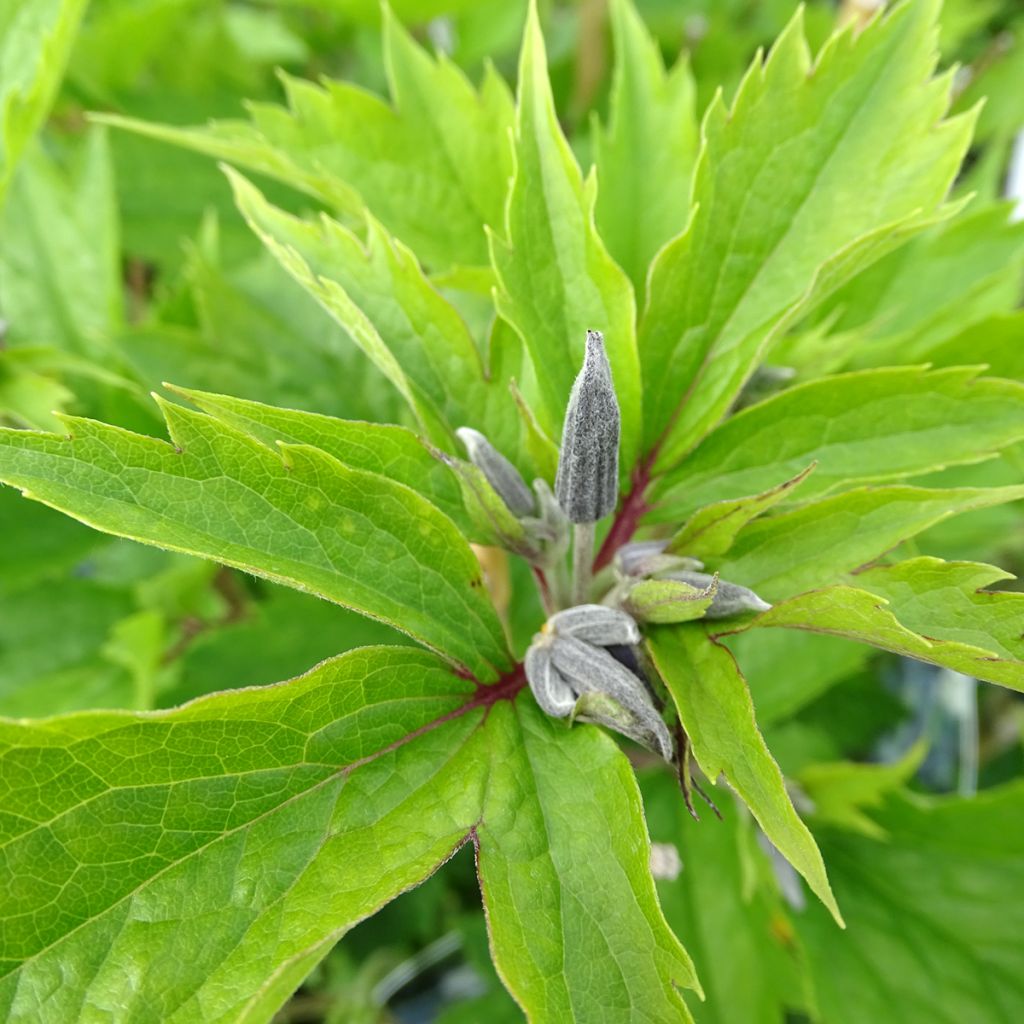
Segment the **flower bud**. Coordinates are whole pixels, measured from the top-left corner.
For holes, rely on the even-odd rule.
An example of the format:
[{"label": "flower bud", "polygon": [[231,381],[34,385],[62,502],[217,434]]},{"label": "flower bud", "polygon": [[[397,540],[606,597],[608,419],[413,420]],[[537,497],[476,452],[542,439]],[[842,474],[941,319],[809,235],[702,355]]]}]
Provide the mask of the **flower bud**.
[{"label": "flower bud", "polygon": [[649,541],[634,541],[626,544],[619,548],[616,554],[614,564],[620,574],[626,576],[646,576],[671,570],[698,571],[703,568],[703,563],[694,558],[664,553],[668,544],[668,540],[651,540]]},{"label": "flower bud", "polygon": [[532,515],[535,507],[534,497],[520,474],[513,464],[492,445],[482,433],[469,427],[461,427],[455,432],[466,448],[470,461],[479,468],[487,480],[516,517]]},{"label": "flower bud", "polygon": [[[720,619],[748,611],[761,612],[766,611],[772,607],[751,590],[745,587],[719,579],[711,604],[704,613],[705,619]],[[715,577],[704,573],[679,571],[666,574],[661,578],[681,581],[697,588],[706,589],[714,582]]]},{"label": "flower bud", "polygon": [[559,635],[566,636],[592,644],[601,646],[635,644],[640,643],[640,632],[634,619],[623,611],[601,605],[588,604],[572,607],[558,612],[550,618],[545,628]]},{"label": "flower bud", "polygon": [[593,523],[610,513],[617,502],[620,416],[611,373],[600,332],[588,330],[584,362],[573,386],[566,412],[555,485],[556,498],[570,520],[575,523]]},{"label": "flower bud", "polygon": [[541,642],[530,645],[523,662],[527,681],[534,696],[542,710],[553,717],[564,718],[573,711],[576,701],[576,694],[565,679],[552,663],[550,642]]}]

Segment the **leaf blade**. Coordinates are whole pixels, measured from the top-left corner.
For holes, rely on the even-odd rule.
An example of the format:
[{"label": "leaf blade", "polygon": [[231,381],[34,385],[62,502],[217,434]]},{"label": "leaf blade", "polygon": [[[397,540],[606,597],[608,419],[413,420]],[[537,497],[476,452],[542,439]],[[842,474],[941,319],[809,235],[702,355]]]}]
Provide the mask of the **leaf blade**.
[{"label": "leaf blade", "polygon": [[647,641],[654,661],[672,696],[698,764],[714,784],[723,773],[732,788],[743,799],[769,839],[798,870],[841,926],[842,918],[828,882],[825,867],[817,845],[791,803],[782,775],[758,729],[748,688],[730,651],[713,640],[705,629],[693,625],[674,628],[660,628]]},{"label": "leaf blade", "polygon": [[622,416],[622,468],[627,472],[637,451],[640,422],[639,371],[634,323],[635,305],[630,282],[606,251],[593,223],[594,190],[592,178],[585,185],[573,154],[557,120],[547,70],[546,53],[535,5],[531,5],[521,51],[515,137],[516,169],[503,223],[504,237],[490,234],[491,261],[498,278],[496,304],[499,314],[517,329],[531,355],[539,400],[537,414],[549,435],[558,436],[572,384],[583,362],[587,329],[602,330]]},{"label": "leaf blade", "polygon": [[899,5],[854,38],[850,30],[832,37],[812,68],[799,13],[777,41],[763,67],[755,60],[729,112],[718,95],[705,117],[694,190],[695,213],[686,231],[661,251],[650,276],[650,299],[639,330],[645,377],[645,449],[657,448],[659,467],[666,467],[688,451],[726,411],[768,340],[816,292],[826,291],[925,223],[944,198],[968,143],[971,119],[941,120],[947,108],[948,79],[932,79],[937,3],[929,1]]},{"label": "leaf blade", "polygon": [[0,477],[96,528],[147,543],[213,559],[322,596],[389,623],[453,658],[485,682],[509,663],[504,637],[494,609],[484,594],[478,563],[454,525],[428,502],[404,486],[363,471],[352,470],[317,449],[300,446],[282,448],[284,459],[253,439],[199,413],[161,403],[177,447],[87,420],[70,420],[73,439],[13,430],[0,431]]},{"label": "leaf blade", "polygon": [[[507,768],[507,779],[493,779],[484,820],[478,832],[478,868],[489,920],[493,957],[504,982],[533,1020],[602,1020],[612,1007],[625,1018],[667,1022],[691,1019],[675,986],[698,988],[691,962],[664,920],[657,902],[648,862],[649,852],[639,795],[630,767],[610,739],[594,726],[578,726],[568,731],[544,716],[532,702],[519,701],[514,710],[502,708],[504,729],[519,737],[511,750],[506,740],[495,748]],[[581,844],[583,835],[603,836],[597,844]]]}]

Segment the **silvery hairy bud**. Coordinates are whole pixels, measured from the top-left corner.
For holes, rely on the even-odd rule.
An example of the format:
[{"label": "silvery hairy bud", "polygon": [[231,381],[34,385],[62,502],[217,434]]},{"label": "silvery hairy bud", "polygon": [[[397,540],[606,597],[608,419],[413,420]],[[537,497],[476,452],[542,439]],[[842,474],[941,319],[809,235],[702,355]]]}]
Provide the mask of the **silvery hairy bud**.
[{"label": "silvery hairy bud", "polygon": [[513,514],[519,517],[532,515],[535,508],[534,496],[513,464],[493,446],[483,434],[469,427],[461,427],[455,432],[466,448],[470,461],[481,470],[485,477]]},{"label": "silvery hairy bud", "polygon": [[606,647],[638,644],[640,635],[636,622],[623,611],[598,605],[581,605],[556,613],[534,638],[525,658],[526,678],[539,705],[548,715],[604,725],[633,739],[670,760],[674,751],[671,737],[645,683],[611,654]]},{"label": "silvery hairy bud", "polygon": [[[705,619],[720,619],[748,611],[762,612],[770,609],[771,605],[748,588],[719,579],[711,604],[703,614]],[[715,581],[715,577],[699,572],[680,571],[663,574],[662,579],[677,580],[699,589],[706,589]]]},{"label": "silvery hairy bud", "polygon": [[641,577],[672,570],[700,571],[704,564],[697,559],[665,553],[668,540],[631,541],[619,548],[615,556],[614,566],[621,575],[631,577]]},{"label": "silvery hairy bud", "polygon": [[609,363],[605,353],[602,334],[597,331],[588,331],[583,365],[574,383],[566,412],[556,477],[555,493],[559,503],[572,523],[594,523],[613,511],[617,500],[620,415]]}]

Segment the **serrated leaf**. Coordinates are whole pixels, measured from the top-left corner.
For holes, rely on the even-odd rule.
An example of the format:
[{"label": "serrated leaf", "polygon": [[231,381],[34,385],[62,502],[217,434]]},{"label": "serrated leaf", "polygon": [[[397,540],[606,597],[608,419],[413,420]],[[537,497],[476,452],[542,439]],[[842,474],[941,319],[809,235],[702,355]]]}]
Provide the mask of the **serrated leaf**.
[{"label": "serrated leaf", "polygon": [[838,576],[862,567],[923,530],[951,516],[1024,498],[1024,487],[935,489],[904,486],[861,488],[804,505],[782,514],[752,521],[741,531],[726,556],[712,566],[725,578],[751,588],[766,600],[776,600],[834,581]]},{"label": "serrated leaf", "polygon": [[929,636],[922,636],[906,626],[896,617],[898,607],[890,609],[885,598],[857,587],[841,584],[810,591],[779,603],[750,623],[755,627],[780,627],[805,630],[854,639],[888,651],[951,669],[1014,689],[1024,691],[1024,662],[997,652],[998,641],[991,642],[988,649],[978,646],[979,628],[966,631],[976,643],[933,637],[932,633],[957,632],[949,628],[949,619],[955,619],[955,609],[947,613],[946,630],[942,629],[941,617],[935,628],[929,625]]},{"label": "serrated leaf", "polygon": [[949,75],[934,78],[937,0],[902,3],[855,36],[851,28],[831,38],[812,66],[799,12],[775,44],[766,63],[756,58],[728,111],[719,93],[707,111],[694,186],[695,212],[685,232],[661,250],[650,276],[650,299],[639,329],[645,384],[645,448],[658,447],[658,466],[667,467],[690,449],[727,411],[769,340],[815,295],[823,295],[935,217],[969,142],[971,117],[942,120],[948,105]]},{"label": "serrated leaf", "polygon": [[[524,683],[512,674],[495,687],[477,687],[427,651],[378,647],[349,652],[288,683],[212,695],[170,712],[83,714],[38,722],[0,722],[3,834],[8,872],[32,881],[0,893],[0,1012],[13,1023],[104,1013],[120,1021],[266,1021],[343,932],[434,870],[467,840],[475,839],[497,961],[517,956],[505,978],[532,1020],[559,1019],[549,1011],[570,1004],[582,1019],[599,1019],[611,1001],[639,1020],[684,1020],[677,984],[695,985],[689,960],[660,915],[651,878],[639,797],[629,764],[611,741],[593,726],[569,730],[543,717],[530,700],[508,704]],[[560,972],[538,973],[560,947]],[[62,914],[53,914],[50,903],[55,888],[63,888]],[[139,968],[129,979],[121,969],[128,961]],[[57,969],[64,979],[56,989],[48,981]]]},{"label": "serrated leaf", "polygon": [[671,695],[698,766],[716,784],[721,774],[753,813],[765,834],[805,879],[839,923],[843,921],[829,885],[822,858],[812,836],[792,805],[781,773],[765,743],[755,721],[753,704],[745,681],[731,653],[712,638],[704,627],[692,624],[680,627],[663,627],[652,632],[647,643],[658,670]]},{"label": "serrated leaf", "polygon": [[607,126],[595,122],[593,146],[599,186],[594,218],[609,252],[631,278],[639,304],[644,300],[648,270],[658,248],[684,228],[689,210],[690,178],[698,147],[698,128],[695,111],[695,87],[688,63],[684,57],[667,73],[659,49],[631,0],[615,0],[610,7],[615,59]]},{"label": "serrated leaf", "polygon": [[795,923],[807,954],[822,1018],[836,1024],[874,1024],[885,1019],[907,1024],[971,1021],[1010,1024],[1024,1014],[1024,957],[1019,937],[1024,926],[1024,906],[1006,895],[1024,887],[1024,788],[1018,783],[969,799],[929,799],[909,794],[894,796],[870,816],[888,835],[884,842],[845,832],[823,831],[819,839],[850,926],[841,936],[824,913],[812,905]]},{"label": "serrated leaf", "polygon": [[637,451],[640,416],[639,372],[634,324],[635,306],[630,281],[610,257],[593,224],[594,179],[583,182],[577,163],[557,120],[548,76],[545,47],[535,7],[531,4],[520,58],[515,137],[515,171],[501,236],[491,234],[491,259],[499,281],[495,300],[499,314],[517,329],[532,358],[539,401],[535,409],[544,429],[552,436],[558,436],[572,384],[583,362],[587,329],[602,330],[622,416],[622,470],[629,470]]},{"label": "serrated leaf", "polygon": [[493,70],[488,70],[480,91],[475,90],[457,67],[445,58],[432,61],[393,19],[388,17],[385,35],[387,64],[394,107],[353,83],[327,80],[320,86],[282,75],[288,108],[261,103],[249,105],[251,121],[215,121],[204,127],[180,128],[109,115],[98,118],[106,123],[195,150],[272,177],[309,194],[343,216],[360,219],[364,206],[435,271],[462,264],[483,266],[488,262],[484,225],[500,223],[511,165],[508,131],[512,121],[512,106],[507,87]]},{"label": "serrated leaf", "polygon": [[0,16],[0,207],[19,157],[45,117],[58,88],[87,0],[33,0],[33,2],[6,5]]},{"label": "serrated leaf", "polygon": [[211,416],[269,445],[281,441],[295,445],[307,445],[320,449],[351,468],[374,473],[406,485],[425,497],[467,533],[469,523],[458,485],[450,471],[434,456],[413,432],[398,426],[345,420],[315,413],[286,409],[238,398],[168,385],[169,389],[183,397]]},{"label": "serrated leaf", "polygon": [[161,547],[209,558],[319,595],[389,623],[443,653],[486,682],[509,662],[500,622],[483,589],[479,564],[451,521],[407,487],[372,473],[348,468],[329,455],[309,446],[282,446],[283,457],[257,441],[205,415],[162,402],[174,445],[84,419],[68,419],[71,437],[7,430],[0,431],[0,478],[99,529]]},{"label": "serrated leaf", "polygon": [[904,625],[931,638],[961,642],[993,650],[1002,658],[1024,661],[1024,594],[1009,591],[993,592],[988,589],[994,584],[1015,578],[1011,574],[993,566],[968,562],[946,562],[934,557],[919,557],[894,564],[874,567],[857,574],[851,581],[890,601]]},{"label": "serrated leaf", "polygon": [[491,435],[510,436],[509,419],[515,424],[515,411],[506,378],[497,373],[488,381],[480,355],[461,316],[425,277],[414,255],[370,217],[367,223],[368,238],[365,244],[350,231],[326,217],[317,224],[310,224],[274,208],[244,177],[230,173],[240,211],[271,253],[347,332],[407,400],[427,433],[445,447],[452,447],[451,433],[461,425],[473,425]]},{"label": "serrated leaf", "polygon": [[[7,1021],[71,1020],[98,1013],[122,1021],[267,1020],[340,933],[437,868],[462,843],[480,812],[487,761],[479,711],[466,707],[474,685],[453,675],[434,655],[409,649],[368,648],[325,663],[292,684],[216,695],[164,714],[93,713],[37,723],[0,725],[6,871],[27,883],[3,888],[0,1011]],[[53,913],[51,898],[62,890],[61,913]],[[129,962],[142,968],[129,979],[123,972]],[[59,776],[60,785],[39,785]],[[52,987],[54,970],[64,979]]]},{"label": "serrated leaf", "polygon": [[799,487],[817,465],[813,462],[804,470],[785,482],[762,493],[741,498],[716,502],[698,509],[671,538],[666,552],[704,559],[723,555],[730,549],[737,535],[744,526],[780,502],[790,497],[795,489]]},{"label": "serrated leaf", "polygon": [[1016,382],[978,377],[979,368],[959,366],[933,372],[924,367],[878,369],[838,375],[799,385],[733,416],[713,431],[691,454],[654,486],[651,500],[657,505],[650,519],[676,520],[704,504],[767,490],[817,462],[814,473],[800,486],[799,499],[806,499],[860,482],[890,480],[922,474],[945,466],[979,461],[1024,437],[1024,386]]},{"label": "serrated leaf", "polygon": [[887,834],[866,812],[882,806],[888,794],[904,787],[917,771],[927,752],[927,743],[919,740],[906,754],[891,763],[861,763],[846,761],[807,765],[797,776],[797,781],[813,806],[811,814],[812,824],[830,826],[858,832],[871,838],[884,839]]},{"label": "serrated leaf", "polygon": [[496,966],[505,983],[533,1021],[601,1020],[611,1012],[625,1020],[676,1022],[691,1020],[677,988],[699,988],[689,957],[667,926],[657,902],[649,865],[649,849],[638,788],[629,764],[613,742],[596,727],[576,726],[570,730],[543,715],[531,701],[518,701],[514,716],[497,707],[492,715],[496,760],[505,770],[490,781],[482,826],[477,829],[479,870]]}]

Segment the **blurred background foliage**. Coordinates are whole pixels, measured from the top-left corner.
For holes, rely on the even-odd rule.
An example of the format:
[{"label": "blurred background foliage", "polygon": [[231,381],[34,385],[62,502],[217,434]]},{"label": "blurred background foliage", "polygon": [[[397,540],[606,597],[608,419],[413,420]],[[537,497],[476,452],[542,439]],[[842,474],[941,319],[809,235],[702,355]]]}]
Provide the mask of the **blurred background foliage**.
[{"label": "blurred background foliage", "polygon": [[[300,78],[340,78],[387,97],[378,0],[95,0],[68,15],[79,31],[62,42],[67,72],[52,84],[51,116],[21,154],[0,213],[0,420],[19,426],[59,430],[53,410],[88,415],[154,434],[163,433],[148,392],[163,381],[351,418],[402,422],[405,415],[393,391],[344,334],[271,259],[239,218],[217,164],[202,155],[89,123],[87,111],[104,111],[181,126],[245,114],[248,103],[282,102],[281,70]],[[969,1020],[979,943],[995,928],[1022,930],[1021,911],[1002,912],[1008,873],[1024,886],[1024,863],[987,867],[1000,851],[993,828],[1006,789],[1024,770],[1021,704],[1014,694],[832,638],[770,629],[736,638],[763,726],[815,829],[851,929],[840,935],[758,836],[746,813],[716,793],[723,820],[691,821],[669,776],[640,762],[652,838],[678,849],[683,872],[660,883],[666,915],[692,952],[709,998],[693,1008],[699,1024],[886,1021],[893,991],[912,994],[899,1021]],[[87,707],[165,707],[214,690],[286,679],[347,648],[402,638],[387,628],[312,598],[215,566],[102,536],[4,488],[0,497],[0,714],[35,717]],[[945,0],[942,63],[956,65],[955,107],[986,101],[958,191],[973,198],[962,214],[889,255],[834,294],[780,342],[770,361],[806,376],[886,364],[989,364],[995,373],[1024,380],[1024,315],[1020,311],[1024,232],[999,206],[1024,123],[1024,12],[1018,0]],[[282,1021],[513,1021],[521,1019],[490,966],[471,853],[465,849],[427,883],[346,936],[278,1017]],[[793,0],[637,0],[668,64],[685,53],[695,77],[698,112],[721,86],[730,95],[757,49],[769,44],[793,13]],[[589,161],[592,120],[606,109],[612,55],[604,0],[541,3],[560,118],[584,167]],[[512,83],[526,0],[393,0],[392,7],[422,44],[448,54],[476,82],[489,62]],[[1019,506],[1002,506],[936,526],[907,551],[990,561],[1019,573],[1024,564],[1024,517]],[[993,460],[940,473],[943,485],[1018,483],[1024,468],[1024,446]],[[865,16],[860,4],[809,0],[806,27],[815,46],[843,19]],[[261,179],[274,203],[296,211],[316,209],[316,200]],[[912,962],[918,935],[930,945],[930,963]],[[940,999],[928,978],[956,978]],[[538,613],[529,607],[521,632],[528,637]]]}]

